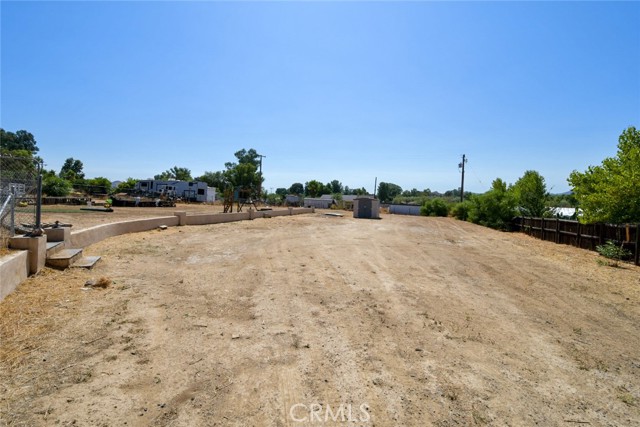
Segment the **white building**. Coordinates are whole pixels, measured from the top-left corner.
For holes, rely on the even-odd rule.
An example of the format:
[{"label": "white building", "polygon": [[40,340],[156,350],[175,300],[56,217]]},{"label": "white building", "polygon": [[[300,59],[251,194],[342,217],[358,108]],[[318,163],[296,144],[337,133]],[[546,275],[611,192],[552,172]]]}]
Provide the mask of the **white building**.
[{"label": "white building", "polygon": [[161,195],[172,197],[181,198],[182,200],[200,202],[213,202],[215,199],[215,188],[209,187],[206,182],[196,181],[186,181],[172,180],[168,181],[160,180],[141,180],[136,183],[135,188],[138,192],[149,194],[150,197],[155,197]]}]

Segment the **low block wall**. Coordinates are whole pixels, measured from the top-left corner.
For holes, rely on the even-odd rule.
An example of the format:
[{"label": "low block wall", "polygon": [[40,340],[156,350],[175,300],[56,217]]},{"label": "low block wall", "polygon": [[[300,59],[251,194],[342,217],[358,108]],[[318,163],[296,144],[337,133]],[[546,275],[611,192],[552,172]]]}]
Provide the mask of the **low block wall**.
[{"label": "low block wall", "polygon": [[[160,217],[119,222],[100,225],[77,231],[71,233],[68,243],[70,248],[84,248],[107,238],[129,233],[146,231],[155,229],[162,225],[170,226],[189,225],[204,225],[282,216],[315,213],[315,208],[291,208],[286,209],[267,211],[252,211],[236,213],[199,214],[187,215],[183,212],[176,212],[174,216]],[[0,301],[28,277],[30,261],[28,251],[22,251],[2,258],[0,262]]]},{"label": "low block wall", "polygon": [[15,289],[22,282],[27,279],[29,271],[29,259],[27,249],[4,256],[0,260],[0,301]]},{"label": "low block wall", "polygon": [[204,225],[248,220],[250,219],[250,212],[242,212],[240,213],[228,213],[206,214],[187,215],[186,222],[187,225]]},{"label": "low block wall", "polygon": [[82,248],[98,242],[107,238],[129,233],[146,231],[154,229],[162,225],[171,226],[177,226],[179,223],[179,216],[171,216],[169,217],[161,217],[126,221],[99,225],[71,233],[70,242],[71,247],[76,248]]}]

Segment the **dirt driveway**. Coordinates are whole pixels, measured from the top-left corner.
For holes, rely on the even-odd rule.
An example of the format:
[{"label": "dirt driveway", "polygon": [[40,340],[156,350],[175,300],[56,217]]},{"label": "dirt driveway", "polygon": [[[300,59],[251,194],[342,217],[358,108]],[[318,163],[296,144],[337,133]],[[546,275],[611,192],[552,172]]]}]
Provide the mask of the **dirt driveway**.
[{"label": "dirt driveway", "polygon": [[[536,240],[520,234],[506,234],[451,219],[384,215],[380,221],[327,216],[318,213],[207,226],[179,227],[111,238],[84,249],[90,255],[103,255],[103,260],[93,271],[43,271],[0,303],[0,425],[153,426],[570,426],[640,426],[640,268],[628,265],[618,269],[599,265],[595,253]],[[83,289],[86,280],[104,277],[113,282],[105,289]]]}]

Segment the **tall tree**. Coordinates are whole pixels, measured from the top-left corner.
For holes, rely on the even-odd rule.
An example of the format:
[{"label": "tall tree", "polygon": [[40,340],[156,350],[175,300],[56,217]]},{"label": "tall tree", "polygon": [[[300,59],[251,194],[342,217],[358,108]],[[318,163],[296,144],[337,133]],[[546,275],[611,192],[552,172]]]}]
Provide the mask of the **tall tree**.
[{"label": "tall tree", "polygon": [[219,192],[223,192],[229,184],[228,178],[223,171],[209,172],[211,171],[207,171],[201,176],[196,178],[197,181],[202,181],[207,183],[211,187],[215,187]]},{"label": "tall tree", "polygon": [[338,180],[333,180],[328,184],[330,187],[330,193],[335,194],[342,194],[342,193],[344,189],[341,182]]},{"label": "tall tree", "polygon": [[82,161],[72,158],[67,158],[64,163],[60,170],[59,177],[67,180],[73,183],[84,179],[83,165]]},{"label": "tall tree", "polygon": [[139,180],[131,177],[130,176],[127,180],[120,183],[118,185],[114,190],[113,193],[122,193],[130,191],[134,189],[136,184]]},{"label": "tall tree", "polygon": [[547,191],[544,178],[536,171],[529,170],[525,172],[523,176],[517,181],[512,188],[517,208],[522,216],[541,217],[548,211],[547,202],[549,195]]},{"label": "tall tree", "polygon": [[312,181],[308,181],[305,185],[305,194],[309,197],[316,197],[320,196],[323,192],[324,188],[324,185],[320,182],[316,180],[310,180]]},{"label": "tall tree", "polygon": [[253,164],[258,171],[260,167],[260,156],[255,149],[251,148],[250,150],[242,149],[233,154],[237,158],[237,163],[230,162],[224,163],[227,170],[233,169],[237,164],[244,164],[246,163]]},{"label": "tall tree", "polygon": [[246,193],[250,193],[249,197],[260,197],[262,190],[262,185],[264,179],[260,170],[261,166],[261,157],[254,148],[248,150],[242,149],[233,154],[238,162],[226,162],[224,174],[227,178],[230,186],[239,187],[239,189]]},{"label": "tall tree", "polygon": [[183,167],[174,166],[170,169],[160,174],[154,176],[154,180],[172,180],[189,181],[193,181],[190,169]]},{"label": "tall tree", "polygon": [[251,163],[239,163],[226,172],[229,182],[232,186],[241,190],[250,197],[259,195],[263,180],[260,174],[256,170],[256,166]]},{"label": "tall tree", "polygon": [[24,151],[28,152],[32,155],[39,151],[34,137],[31,133],[24,130],[19,130],[15,133],[6,131],[0,127],[0,149],[6,152],[10,151],[14,152],[17,151]]},{"label": "tall tree", "polygon": [[586,172],[573,171],[568,179],[582,213],[580,220],[586,223],[595,222],[625,223],[630,222],[640,222],[640,131],[630,125],[620,136],[618,142],[618,149],[616,157],[604,159],[600,166],[589,166]]},{"label": "tall tree", "polygon": [[86,191],[91,194],[108,194],[111,190],[111,182],[108,178],[104,177],[95,177],[86,181],[87,186]]},{"label": "tall tree", "polygon": [[469,221],[478,224],[497,229],[508,230],[511,228],[511,222],[516,213],[515,204],[515,198],[505,182],[498,177],[492,184],[492,189],[485,193],[480,195],[475,195],[469,199],[470,203],[468,217]]},{"label": "tall tree", "polygon": [[304,193],[304,185],[301,183],[296,183],[292,184],[288,191],[289,191],[290,194],[299,195],[305,194]]},{"label": "tall tree", "polygon": [[387,203],[391,202],[394,198],[402,193],[402,189],[399,185],[391,183],[380,182],[378,186],[377,195],[378,199],[383,203]]}]

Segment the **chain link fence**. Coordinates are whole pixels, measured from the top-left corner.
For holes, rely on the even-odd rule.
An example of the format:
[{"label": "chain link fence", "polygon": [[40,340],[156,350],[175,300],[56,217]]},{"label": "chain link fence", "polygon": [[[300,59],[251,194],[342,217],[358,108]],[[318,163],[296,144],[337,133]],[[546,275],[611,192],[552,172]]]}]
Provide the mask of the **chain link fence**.
[{"label": "chain link fence", "polygon": [[0,249],[8,248],[9,237],[19,234],[26,234],[32,232],[35,228],[39,228],[39,218],[41,198],[39,188],[41,184],[40,175],[42,171],[42,162],[31,157],[22,157],[0,154]]}]

